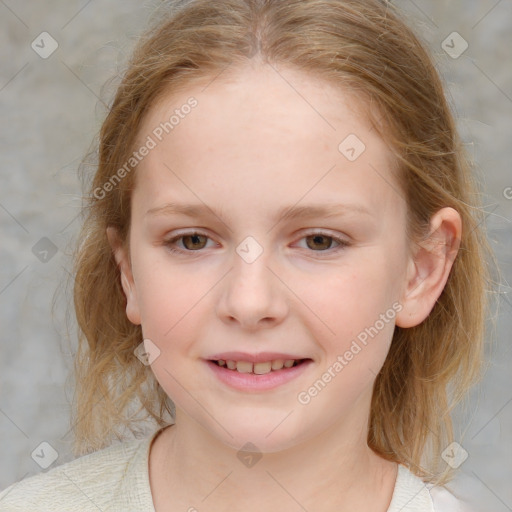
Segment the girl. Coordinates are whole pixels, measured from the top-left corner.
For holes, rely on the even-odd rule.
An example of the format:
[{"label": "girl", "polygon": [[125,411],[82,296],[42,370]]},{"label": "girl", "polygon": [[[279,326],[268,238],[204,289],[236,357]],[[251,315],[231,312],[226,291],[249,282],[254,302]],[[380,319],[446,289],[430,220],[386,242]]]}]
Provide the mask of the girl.
[{"label": "girl", "polygon": [[[0,496],[1,510],[296,511],[463,511],[463,503],[443,487],[451,477],[451,460],[464,458],[463,448],[453,437],[450,411],[479,375],[486,308],[487,250],[471,177],[437,73],[423,47],[387,2],[376,0],[191,0],[172,3],[170,11],[139,43],[101,129],[97,170],[89,190],[87,214],[76,255],[75,310],[82,333],[76,358],[75,454],[82,457],[8,487]],[[160,427],[149,436],[111,445],[129,429],[138,438],[137,423],[149,416]]]}]

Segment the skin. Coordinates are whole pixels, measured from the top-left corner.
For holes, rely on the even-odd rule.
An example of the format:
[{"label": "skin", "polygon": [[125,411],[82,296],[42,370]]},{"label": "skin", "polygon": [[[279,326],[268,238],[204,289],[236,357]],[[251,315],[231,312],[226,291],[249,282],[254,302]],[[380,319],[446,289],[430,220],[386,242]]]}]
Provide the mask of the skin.
[{"label": "skin", "polygon": [[[192,95],[199,103],[137,166],[128,251],[113,228],[107,229],[127,299],[127,316],[161,352],[150,366],[160,384],[176,405],[176,424],[164,430],[152,444],[149,463],[152,494],[157,512],[176,510],[227,511],[242,508],[247,511],[272,510],[347,511],[351,510],[384,511],[389,507],[398,467],[374,453],[366,442],[373,383],[388,353],[394,326],[411,327],[426,319],[446,282],[460,240],[461,222],[456,210],[444,208],[431,218],[431,238],[423,245],[410,244],[405,234],[407,207],[395,181],[389,149],[357,108],[358,99],[297,70],[253,62],[235,72],[189,86],[185,94],[168,94],[150,109],[138,136],[141,142]],[[314,363],[297,378],[272,391],[249,393],[230,389],[215,378],[202,358],[228,349],[250,352],[277,351],[310,357]],[[308,389],[349,347],[355,338],[395,304],[401,309],[307,405],[299,403],[297,393]],[[274,215],[284,206],[328,204],[363,206],[368,214],[350,210],[336,217],[293,218],[277,222]],[[205,204],[217,213],[195,218],[179,215],[151,215],[146,212],[170,202]],[[349,134],[355,134],[367,147],[352,163],[337,148]],[[235,250],[248,235],[252,236],[264,250],[250,265]],[[264,455],[253,467],[246,467],[237,457],[237,451],[249,441]],[[183,253],[171,253],[165,241],[196,229],[208,235],[198,241],[179,239],[172,245]],[[312,232],[340,238],[350,244],[339,249],[334,239],[314,239]]]}]

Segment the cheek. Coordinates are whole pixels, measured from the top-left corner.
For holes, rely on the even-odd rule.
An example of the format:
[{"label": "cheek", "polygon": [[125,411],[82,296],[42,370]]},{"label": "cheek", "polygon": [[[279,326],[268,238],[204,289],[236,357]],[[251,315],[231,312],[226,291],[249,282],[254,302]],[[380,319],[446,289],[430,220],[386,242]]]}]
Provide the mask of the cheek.
[{"label": "cheek", "polygon": [[360,258],[357,264],[329,271],[325,276],[317,280],[305,280],[301,292],[307,304],[325,327],[327,338],[336,339],[340,337],[347,339],[357,335],[361,330],[374,324],[379,318],[381,313],[385,313],[392,305],[398,296],[394,277],[383,259],[376,258]]},{"label": "cheek", "polygon": [[[323,353],[319,373],[319,380],[333,382],[332,389],[348,403],[356,398],[362,390],[371,387],[386,358],[393,335],[396,315],[401,306],[397,301],[395,277],[389,260],[375,253],[369,258],[358,258],[358,262],[331,275],[330,279],[322,281],[322,286],[311,287],[308,292],[308,306],[320,317],[321,321],[312,317],[309,327],[315,335]],[[320,403],[328,398],[324,395]]]},{"label": "cheek", "polygon": [[[312,319],[309,327],[315,335],[318,346],[323,352],[316,378],[311,380],[309,388],[302,390],[298,397],[301,404],[314,403],[318,411],[330,411],[333,422],[341,410],[349,410],[364,392],[370,393],[375,379],[386,359],[393,335],[395,318],[400,305],[393,301],[392,287],[377,278],[379,274],[378,264],[362,273],[354,271],[349,274],[332,279],[324,287],[323,291],[318,290],[311,296],[311,308],[318,312],[322,322]],[[336,397],[336,407],[333,407],[333,396]]]},{"label": "cheek", "polygon": [[[204,305],[202,299],[215,284],[215,280],[212,274],[195,272],[191,274],[179,267],[171,265],[164,249],[158,250],[152,249],[145,252],[141,251],[134,263],[134,275],[137,285],[137,299],[140,311],[144,336],[165,344],[168,339],[176,338],[176,332],[191,327],[193,320]],[[136,262],[145,262],[138,266]]]}]

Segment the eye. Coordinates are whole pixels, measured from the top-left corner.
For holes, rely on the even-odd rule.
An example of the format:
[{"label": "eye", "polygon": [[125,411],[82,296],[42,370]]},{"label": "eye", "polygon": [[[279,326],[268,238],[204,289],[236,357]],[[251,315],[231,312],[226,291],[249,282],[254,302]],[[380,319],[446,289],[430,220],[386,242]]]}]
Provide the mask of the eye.
[{"label": "eye", "polygon": [[[304,236],[301,240],[306,240],[306,244],[307,248],[312,250],[315,252],[330,252],[328,253],[336,252],[350,245],[349,242],[341,238],[322,232],[313,232],[315,233],[310,233]],[[331,246],[333,242],[337,244],[334,248]]]},{"label": "eye", "polygon": [[[185,233],[165,241],[164,244],[170,252],[179,253],[192,252],[196,252],[201,249],[205,248],[206,243],[209,238],[205,233],[195,232]],[[179,248],[175,248],[176,242],[182,240],[183,245],[185,249]]]}]

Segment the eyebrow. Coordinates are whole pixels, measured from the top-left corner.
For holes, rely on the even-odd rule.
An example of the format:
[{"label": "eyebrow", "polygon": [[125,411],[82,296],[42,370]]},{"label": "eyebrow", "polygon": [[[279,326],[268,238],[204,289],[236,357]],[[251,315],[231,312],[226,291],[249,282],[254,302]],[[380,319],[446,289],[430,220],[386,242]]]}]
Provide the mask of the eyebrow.
[{"label": "eyebrow", "polygon": [[[274,221],[279,222],[290,219],[300,219],[341,216],[352,213],[367,215],[371,215],[370,211],[362,205],[358,204],[347,204],[335,203],[337,204],[315,205],[295,205],[282,208],[278,211]],[[145,214],[150,216],[165,215],[183,215],[196,218],[201,217],[210,217],[212,214],[221,219],[221,212],[218,212],[204,204],[182,204],[173,202],[169,202],[161,206],[149,209]]]}]

